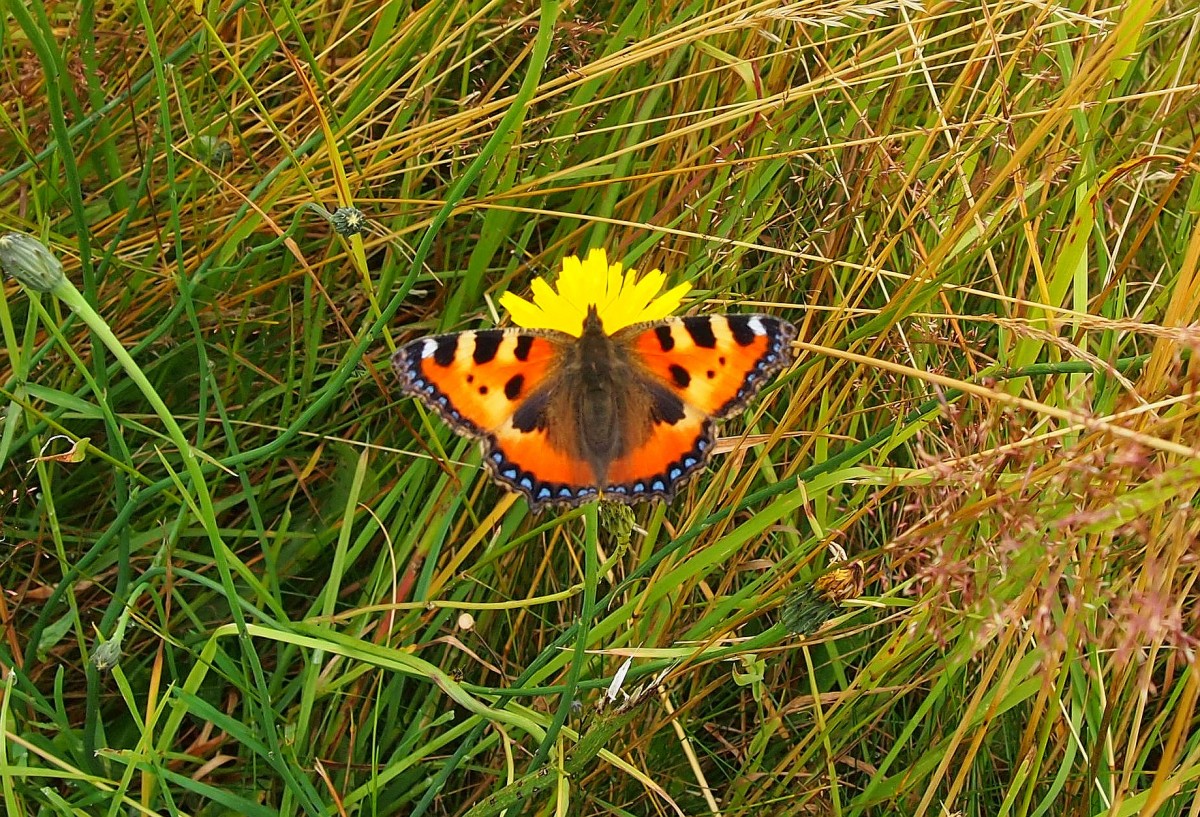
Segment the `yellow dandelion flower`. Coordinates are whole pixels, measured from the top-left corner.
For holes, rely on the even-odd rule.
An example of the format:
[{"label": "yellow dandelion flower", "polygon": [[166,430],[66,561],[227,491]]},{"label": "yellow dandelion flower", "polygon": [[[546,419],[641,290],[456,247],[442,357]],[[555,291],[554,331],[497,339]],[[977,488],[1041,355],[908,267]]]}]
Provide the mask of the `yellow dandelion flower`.
[{"label": "yellow dandelion flower", "polygon": [[667,277],[657,268],[639,279],[637,270],[624,271],[620,263],[609,264],[604,249],[592,249],[584,260],[571,255],[563,259],[562,269],[554,288],[540,277],[532,281],[533,302],[509,292],[504,293],[498,301],[511,315],[514,323],[524,328],[557,330],[579,338],[589,307],[595,306],[605,332],[610,335],[627,326],[666,318],[680,306],[683,296],[692,288],[686,282],[659,295]]}]

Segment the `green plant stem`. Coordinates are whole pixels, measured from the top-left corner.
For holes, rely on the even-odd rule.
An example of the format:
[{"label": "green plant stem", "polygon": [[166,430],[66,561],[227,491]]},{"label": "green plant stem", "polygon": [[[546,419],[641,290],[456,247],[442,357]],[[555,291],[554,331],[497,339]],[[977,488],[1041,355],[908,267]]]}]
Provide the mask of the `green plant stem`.
[{"label": "green plant stem", "polygon": [[585,524],[584,549],[584,590],[582,607],[576,630],[574,653],[565,686],[557,710],[544,738],[529,766],[529,771],[535,770],[545,762],[572,707],[578,692],[583,667],[587,659],[586,649],[595,610],[597,582],[599,578],[598,503],[592,502],[585,506],[583,517]]},{"label": "green plant stem", "polygon": [[[53,294],[80,316],[118,361],[130,379],[135,383],[166,428],[168,435],[179,449],[189,476],[194,483],[203,510],[207,513],[212,511],[212,504],[203,475],[191,445],[170,411],[137,363],[128,353],[105,321],[70,281],[66,279],[53,290]],[[219,532],[214,524],[208,534],[214,543],[225,548]]]}]

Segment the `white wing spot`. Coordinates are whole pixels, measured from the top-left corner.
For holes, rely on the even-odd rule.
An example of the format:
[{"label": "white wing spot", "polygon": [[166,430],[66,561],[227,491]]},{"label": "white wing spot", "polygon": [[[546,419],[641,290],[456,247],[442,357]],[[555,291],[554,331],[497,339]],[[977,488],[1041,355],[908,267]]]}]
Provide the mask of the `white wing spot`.
[{"label": "white wing spot", "polygon": [[761,321],[757,316],[748,320],[748,325],[754,333],[756,335],[765,335],[767,332]]},{"label": "white wing spot", "polygon": [[426,339],[423,344],[421,351],[421,355],[422,359],[426,359],[432,357],[436,350],[438,345],[436,341],[432,339]]}]

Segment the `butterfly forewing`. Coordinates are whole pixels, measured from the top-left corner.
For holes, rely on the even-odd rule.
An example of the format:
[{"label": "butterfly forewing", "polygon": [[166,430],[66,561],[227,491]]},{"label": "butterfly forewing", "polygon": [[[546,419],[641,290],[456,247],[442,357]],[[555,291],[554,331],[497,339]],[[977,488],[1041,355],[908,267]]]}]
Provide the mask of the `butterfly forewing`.
[{"label": "butterfly forewing", "polygon": [[485,459],[494,478],[526,496],[534,508],[553,502],[578,502],[598,492],[590,467],[575,455],[564,435],[568,430],[554,414],[555,405],[546,399],[554,390],[565,354],[576,338],[560,333],[508,329],[471,331],[423,338],[403,346],[393,357],[393,365],[406,391],[420,398],[459,431],[482,439]]},{"label": "butterfly forewing", "polygon": [[405,345],[394,354],[392,362],[406,391],[419,397],[460,431],[476,436],[482,436],[505,425],[526,397],[535,392],[544,382],[561,358],[564,346],[573,340],[570,336],[548,333],[540,334],[517,329],[496,329],[464,332],[423,338]]},{"label": "butterfly forewing", "polygon": [[651,396],[651,427],[644,441],[610,464],[605,494],[628,500],[654,496],[670,497],[687,478],[705,465],[712,447],[712,419],[727,417],[743,406],[773,374],[789,362],[794,328],[786,322],[763,314],[676,318],[632,327],[617,333],[616,341],[629,347],[629,358],[646,382],[644,388]]},{"label": "butterfly forewing", "polygon": [[687,404],[715,418],[727,417],[739,410],[777,372],[790,362],[795,329],[790,323],[771,316],[753,314],[676,318],[623,330],[619,335],[629,340],[636,361],[670,388]]}]

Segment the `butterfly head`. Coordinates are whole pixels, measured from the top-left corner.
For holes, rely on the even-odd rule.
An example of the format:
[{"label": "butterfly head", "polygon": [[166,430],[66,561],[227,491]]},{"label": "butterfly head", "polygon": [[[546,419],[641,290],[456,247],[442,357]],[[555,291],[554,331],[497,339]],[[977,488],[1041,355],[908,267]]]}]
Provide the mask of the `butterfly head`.
[{"label": "butterfly head", "polygon": [[604,321],[600,316],[598,307],[594,304],[589,304],[583,321],[581,330],[578,335],[581,340],[588,337],[607,337],[609,333],[605,331]]}]

